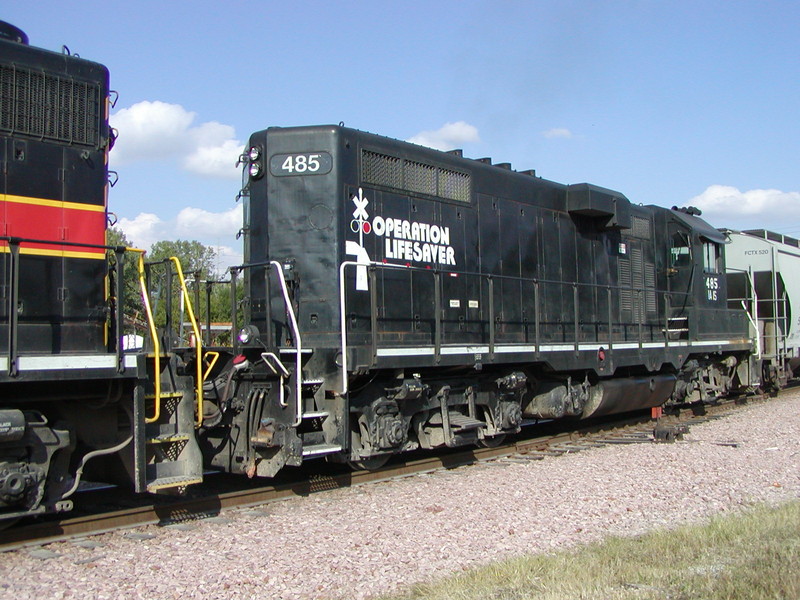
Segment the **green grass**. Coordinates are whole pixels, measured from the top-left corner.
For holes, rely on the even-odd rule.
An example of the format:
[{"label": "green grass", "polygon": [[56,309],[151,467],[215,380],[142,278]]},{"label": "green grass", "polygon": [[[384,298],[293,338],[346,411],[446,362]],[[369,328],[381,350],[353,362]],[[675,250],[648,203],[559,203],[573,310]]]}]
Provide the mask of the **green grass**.
[{"label": "green grass", "polygon": [[758,508],[745,513],[717,518],[703,526],[688,526],[670,531],[665,530],[634,538],[612,538],[599,543],[553,554],[522,557],[463,573],[450,579],[415,586],[403,594],[388,596],[383,600],[496,600],[659,599],[682,600],[696,599],[719,600],[800,599],[800,502],[795,501],[776,508]]}]

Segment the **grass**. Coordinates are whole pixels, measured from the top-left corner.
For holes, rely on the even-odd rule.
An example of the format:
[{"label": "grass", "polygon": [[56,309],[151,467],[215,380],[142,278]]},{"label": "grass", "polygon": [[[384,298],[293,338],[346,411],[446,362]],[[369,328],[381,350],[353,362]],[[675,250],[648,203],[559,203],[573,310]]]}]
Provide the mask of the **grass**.
[{"label": "grass", "polygon": [[716,518],[706,525],[688,526],[669,531],[664,530],[633,538],[610,538],[603,542],[552,554],[521,557],[463,573],[446,580],[417,585],[401,595],[386,596],[383,600],[564,600],[593,599],[647,600],[652,599],[687,600],[691,599],[720,600],[800,599],[800,502],[796,501],[777,507],[760,507],[744,513]]}]

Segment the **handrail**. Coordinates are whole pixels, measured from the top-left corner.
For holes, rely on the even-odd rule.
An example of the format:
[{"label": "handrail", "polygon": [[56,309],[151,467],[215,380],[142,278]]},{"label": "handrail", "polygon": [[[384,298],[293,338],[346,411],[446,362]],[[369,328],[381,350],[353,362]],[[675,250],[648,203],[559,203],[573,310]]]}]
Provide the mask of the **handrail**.
[{"label": "handrail", "polygon": [[[494,287],[494,280],[507,280],[531,283],[534,287],[534,318],[536,355],[540,350],[540,284],[547,284],[573,287],[572,294],[574,306],[573,312],[577,314],[577,292],[579,288],[594,288],[605,291],[610,301],[611,289],[630,290],[636,293],[638,309],[636,315],[639,346],[641,350],[644,339],[643,330],[646,313],[644,293],[649,292],[664,295],[670,294],[689,297],[692,293],[655,289],[648,289],[631,286],[611,286],[607,284],[584,283],[567,281],[559,281],[536,278],[526,278],[485,273],[450,271],[459,275],[481,277],[488,280],[490,286]],[[399,264],[378,262],[343,261],[339,268],[341,364],[342,384],[340,394],[345,395],[349,388],[348,377],[346,292],[345,272],[348,267],[370,267],[374,269],[401,269],[434,275],[435,302],[440,302],[441,289],[436,285],[442,271],[438,269],[430,269]],[[490,314],[489,323],[489,353],[493,355],[496,344],[493,301],[492,294],[489,299]],[[437,323],[434,334],[434,356],[438,358],[441,348],[441,332],[439,310],[435,310],[434,318]],[[611,329],[613,321],[611,317],[611,304],[609,300],[608,316],[609,318],[608,351],[614,347]],[[575,320],[574,327],[575,339],[572,343],[577,350],[579,346],[578,334],[579,326],[578,318],[574,315]],[[370,303],[374,305],[375,301],[371,296]],[[371,288],[370,295],[376,292]]]},{"label": "handrail", "polygon": [[[8,317],[8,376],[13,377],[18,376],[18,345],[19,313],[16,307],[19,297],[20,254],[26,253],[21,244],[44,244],[61,247],[116,251],[118,261],[120,249],[133,250],[119,246],[59,240],[30,238],[25,238],[16,236],[2,235],[0,241],[6,243],[11,257],[11,262],[9,270],[9,289],[7,305]],[[118,292],[122,289],[121,264],[117,264],[117,289],[113,293],[117,296],[119,303],[116,309],[116,321],[117,337],[115,343],[115,348],[117,371],[122,374],[125,370],[123,354],[121,327],[122,321],[121,294]]]},{"label": "handrail", "polygon": [[202,360],[203,356],[202,347],[202,338],[197,323],[180,261],[178,258],[173,256],[169,259],[175,266],[190,323],[195,337],[196,363],[196,403],[197,407],[196,426],[201,427],[203,419],[203,385],[204,381]]},{"label": "handrail", "polygon": [[144,250],[132,248],[126,249],[140,254],[137,263],[137,269],[141,293],[147,319],[148,326],[153,344],[154,360],[154,367],[155,371],[153,379],[155,400],[154,405],[154,413],[152,417],[145,416],[145,424],[157,422],[160,418],[161,406],[160,356],[160,343],[155,325],[155,321],[150,302],[145,276]]},{"label": "handrail", "polygon": [[303,417],[302,394],[302,386],[303,382],[302,371],[302,343],[298,323],[288,290],[285,278],[283,272],[283,265],[277,261],[270,261],[270,265],[276,268],[287,313],[289,315],[292,332],[296,347],[296,362],[295,373],[296,417],[293,426],[298,427],[302,422]]}]

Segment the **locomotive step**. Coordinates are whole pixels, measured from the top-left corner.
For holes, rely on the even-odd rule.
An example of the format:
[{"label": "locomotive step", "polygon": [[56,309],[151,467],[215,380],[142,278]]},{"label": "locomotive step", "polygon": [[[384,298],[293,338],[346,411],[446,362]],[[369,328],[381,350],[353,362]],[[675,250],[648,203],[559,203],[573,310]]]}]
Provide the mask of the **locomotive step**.
[{"label": "locomotive step", "polygon": [[147,484],[147,491],[151,493],[171,488],[180,487],[196,484],[202,482],[202,477],[188,476],[176,476],[172,477],[166,477],[157,479]]},{"label": "locomotive step", "polygon": [[[465,431],[482,428],[488,426],[483,422],[464,415],[456,411],[449,411],[448,416],[451,428],[455,431]],[[430,423],[434,425],[442,425],[442,418],[441,413],[435,413],[429,420]]]},{"label": "locomotive step", "polygon": [[486,428],[486,423],[461,414],[457,412],[450,412],[449,415],[450,425],[454,430],[463,431],[482,428]]},{"label": "locomotive step", "polygon": [[[182,398],[184,394],[183,392],[163,392],[159,395],[161,399],[178,398]],[[155,399],[157,395],[153,394],[149,394],[145,396],[145,399]]]},{"label": "locomotive step", "polygon": [[318,444],[313,446],[304,447],[302,453],[303,457],[311,458],[339,452],[343,449],[340,445],[330,444]]},{"label": "locomotive step", "polygon": [[149,444],[165,444],[178,442],[185,441],[189,441],[189,435],[183,434],[163,434],[148,439],[145,441]]},{"label": "locomotive step", "polygon": [[[279,348],[279,354],[297,354],[297,349],[295,348]],[[303,348],[301,352],[302,355],[309,355],[313,354],[313,348]]]},{"label": "locomotive step", "polygon": [[303,419],[309,419],[321,418],[323,419],[329,416],[330,413],[327,411],[308,411],[303,413]]}]

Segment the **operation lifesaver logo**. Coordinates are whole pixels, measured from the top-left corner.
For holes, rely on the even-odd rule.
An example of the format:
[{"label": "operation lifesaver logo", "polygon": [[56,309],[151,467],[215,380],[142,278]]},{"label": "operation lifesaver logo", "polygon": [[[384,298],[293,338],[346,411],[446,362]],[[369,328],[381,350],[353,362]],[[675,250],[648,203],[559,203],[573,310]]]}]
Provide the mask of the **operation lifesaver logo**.
[{"label": "operation lifesaver logo", "polygon": [[409,262],[449,265],[456,265],[454,248],[450,244],[450,228],[423,222],[377,216],[370,221],[367,211],[368,199],[364,197],[363,191],[360,187],[358,194],[352,197],[355,208],[350,226],[351,231],[359,234],[359,246],[363,249],[363,235],[373,232],[376,236],[384,238],[384,259],[392,259]]}]

